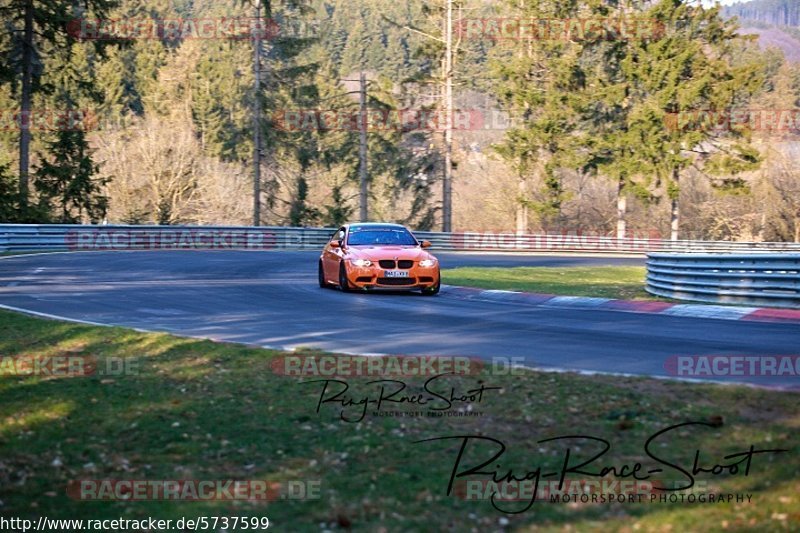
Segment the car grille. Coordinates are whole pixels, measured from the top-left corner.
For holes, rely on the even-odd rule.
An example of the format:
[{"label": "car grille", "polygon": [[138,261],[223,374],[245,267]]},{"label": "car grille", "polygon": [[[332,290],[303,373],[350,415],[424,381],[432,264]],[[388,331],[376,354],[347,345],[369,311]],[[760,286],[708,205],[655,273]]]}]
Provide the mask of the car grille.
[{"label": "car grille", "polygon": [[409,269],[413,267],[413,260],[401,260],[397,261],[391,260],[379,260],[378,262],[380,267],[384,269],[393,269],[397,268],[404,269]]},{"label": "car grille", "polygon": [[431,277],[423,277],[425,276],[421,277],[420,276],[419,281],[422,283],[429,283],[433,282],[433,278]]},{"label": "car grille", "polygon": [[377,278],[377,284],[384,285],[401,286],[414,285],[416,282],[415,278]]}]

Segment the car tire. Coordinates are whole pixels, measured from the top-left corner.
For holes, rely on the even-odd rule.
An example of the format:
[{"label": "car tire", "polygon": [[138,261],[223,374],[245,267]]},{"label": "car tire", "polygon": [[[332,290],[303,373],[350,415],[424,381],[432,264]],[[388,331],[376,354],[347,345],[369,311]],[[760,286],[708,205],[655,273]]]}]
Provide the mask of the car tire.
[{"label": "car tire", "polygon": [[339,272],[339,283],[340,289],[344,292],[350,292],[351,290],[348,279],[347,280],[346,268],[343,261],[341,262]]},{"label": "car tire", "polygon": [[318,280],[320,288],[328,288],[329,286],[326,281],[324,273],[322,261],[320,260],[318,264]]},{"label": "car tire", "polygon": [[440,289],[441,281],[440,277],[438,277],[436,285],[433,286],[428,288],[425,288],[421,290],[421,294],[425,296],[433,296],[439,293]]}]

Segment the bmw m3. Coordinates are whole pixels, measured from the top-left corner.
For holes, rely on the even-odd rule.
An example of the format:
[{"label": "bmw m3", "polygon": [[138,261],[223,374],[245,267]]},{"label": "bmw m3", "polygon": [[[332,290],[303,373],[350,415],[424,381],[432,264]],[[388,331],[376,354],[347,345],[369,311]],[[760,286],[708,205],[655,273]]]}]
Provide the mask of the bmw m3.
[{"label": "bmw m3", "polygon": [[429,241],[419,241],[407,227],[398,224],[376,223],[359,223],[345,225],[338,229],[325,246],[319,260],[318,272],[320,288],[338,286],[344,291],[382,289],[420,290],[425,295],[436,295],[440,288],[440,272],[438,259],[425,250],[431,245]]}]

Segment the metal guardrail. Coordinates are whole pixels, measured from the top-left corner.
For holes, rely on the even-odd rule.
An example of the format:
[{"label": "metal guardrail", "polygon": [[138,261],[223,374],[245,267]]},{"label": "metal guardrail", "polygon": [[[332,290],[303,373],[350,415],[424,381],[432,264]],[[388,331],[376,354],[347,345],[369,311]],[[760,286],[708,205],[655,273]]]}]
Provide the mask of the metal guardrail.
[{"label": "metal guardrail", "polygon": [[[418,238],[429,240],[436,251],[626,253],[647,254],[647,291],[655,295],[677,299],[722,303],[800,308],[800,243],[743,243],[719,241],[671,241],[659,239],[616,238],[600,236],[568,234],[520,235],[509,233],[461,233],[415,232]],[[336,228],[242,227],[220,226],[121,226],[0,224],[0,252],[211,249],[216,250],[319,250],[330,238]]]},{"label": "metal guardrail", "polygon": [[654,295],[676,299],[742,305],[800,308],[800,253],[709,254],[696,253],[686,254],[648,253],[646,291]]},{"label": "metal guardrail", "polygon": [[[0,252],[115,250],[182,249],[233,249],[254,250],[265,249],[316,250],[322,248],[336,228],[248,227],[214,226],[46,225],[0,224]],[[760,243],[713,241],[673,241],[656,238],[621,238],[571,233],[553,234],[534,234],[459,232],[452,233],[430,232],[415,232],[419,239],[428,239],[437,250],[448,251],[521,252],[567,252],[644,254],[648,252],[800,252],[800,243]]]}]

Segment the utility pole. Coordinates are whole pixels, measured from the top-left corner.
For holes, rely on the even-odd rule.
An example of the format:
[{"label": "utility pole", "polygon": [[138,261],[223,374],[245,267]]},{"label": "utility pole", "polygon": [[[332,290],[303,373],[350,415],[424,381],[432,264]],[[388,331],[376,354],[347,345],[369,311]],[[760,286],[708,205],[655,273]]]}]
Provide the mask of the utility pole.
[{"label": "utility pole", "polygon": [[359,183],[360,187],[359,200],[360,222],[368,222],[368,185],[367,178],[368,174],[367,161],[367,85],[365,73],[362,70],[360,74],[359,107]]},{"label": "utility pole", "polygon": [[253,226],[260,226],[261,218],[261,205],[260,201],[261,191],[261,108],[260,98],[261,78],[262,33],[261,14],[261,0],[256,0],[255,11],[256,24],[253,31],[254,47],[254,88],[253,111],[253,134],[254,140],[253,163],[254,167],[253,188]]},{"label": "utility pole", "polygon": [[[523,235],[527,233],[528,229],[528,206],[526,202],[527,196],[527,180],[525,175],[520,171],[518,185],[518,200],[516,214],[516,231],[517,235]],[[530,39],[528,41],[528,55],[532,56],[532,43]],[[524,53],[521,46],[517,53],[518,58],[523,58]],[[525,0],[519,0],[519,8],[521,12],[524,8]],[[484,107],[488,109],[488,105]]]},{"label": "utility pole", "polygon": [[453,0],[446,0],[446,17],[444,27],[445,52],[444,63],[444,86],[445,126],[444,139],[445,137],[444,172],[442,198],[442,232],[452,232],[452,158],[453,98]]}]

